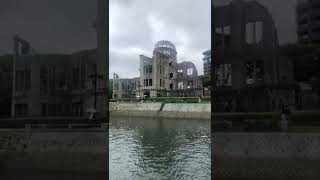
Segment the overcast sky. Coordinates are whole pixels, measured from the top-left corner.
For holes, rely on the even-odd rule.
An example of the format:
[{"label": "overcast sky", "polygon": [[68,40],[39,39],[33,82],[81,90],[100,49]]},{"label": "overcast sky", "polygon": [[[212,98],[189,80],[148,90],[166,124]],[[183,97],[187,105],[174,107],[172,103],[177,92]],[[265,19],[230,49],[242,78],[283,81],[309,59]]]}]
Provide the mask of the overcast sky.
[{"label": "overcast sky", "polygon": [[[210,0],[110,0],[109,8],[110,62],[110,76],[112,72],[118,73],[122,78],[139,76],[139,55],[142,54],[151,57],[154,44],[160,40],[168,40],[175,44],[178,54],[178,62],[187,61],[191,61],[195,63],[198,70],[199,74],[203,74],[202,57],[202,52],[210,48],[211,34],[210,24],[211,19],[210,4]],[[31,42],[34,49],[39,53],[69,53],[85,49],[96,48],[96,34],[92,26],[97,14],[96,0],[0,0],[0,54],[12,53],[12,38],[14,33],[18,33],[24,38]],[[257,0],[267,6],[274,18],[277,26],[280,43],[294,42],[296,40],[295,11],[296,0]],[[216,2],[221,1],[225,2],[228,0],[213,0]]]},{"label": "overcast sky", "polygon": [[211,4],[210,0],[201,0],[197,1],[191,0],[110,0],[109,7],[110,21],[109,26],[109,30],[110,39],[109,43],[110,49],[110,78],[114,71],[123,78],[128,77],[130,78],[139,76],[139,55],[143,54],[151,58],[154,46],[157,41],[164,40],[169,40],[176,46],[177,52],[177,58],[178,62],[187,61],[192,61],[196,66],[199,74],[203,74],[202,53],[206,50],[211,48]]},{"label": "overcast sky", "polygon": [[0,0],[0,54],[12,53],[13,42],[12,41],[14,33],[18,33],[24,38],[29,41],[35,50],[39,53],[69,53],[84,49],[96,48],[96,33],[92,27],[97,15],[97,6],[95,0]]}]

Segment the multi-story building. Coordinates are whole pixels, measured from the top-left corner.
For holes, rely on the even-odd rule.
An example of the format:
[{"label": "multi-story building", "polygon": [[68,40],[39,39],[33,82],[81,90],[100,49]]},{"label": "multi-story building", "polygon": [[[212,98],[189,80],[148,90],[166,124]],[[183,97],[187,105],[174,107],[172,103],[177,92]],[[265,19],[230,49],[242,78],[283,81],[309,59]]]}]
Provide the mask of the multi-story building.
[{"label": "multi-story building", "polygon": [[125,78],[127,79],[114,78],[113,81],[113,99],[126,98],[136,98],[137,92],[139,89],[139,77],[131,79]]},{"label": "multi-story building", "polygon": [[96,50],[85,50],[69,55],[58,54],[32,55],[19,56],[16,61],[15,96],[15,116],[84,116],[86,112],[89,108],[95,108],[95,99],[94,82],[97,78],[97,54]]},{"label": "multi-story building", "polygon": [[[133,80],[123,79],[118,79],[114,80],[114,84],[113,95],[114,98],[119,98],[134,94],[128,90],[131,90],[130,86],[136,92],[136,96],[141,97],[155,97],[178,96],[193,96],[202,95],[202,86],[201,82],[198,78],[197,70],[195,66],[192,62],[186,61],[181,63],[177,63],[177,52],[175,46],[171,42],[163,40],[156,43],[153,51],[153,55],[151,58],[144,55],[140,55],[140,77]],[[134,84],[134,86],[119,85],[123,83],[126,84]],[[126,88],[127,92],[124,92]]]},{"label": "multi-story building", "polygon": [[296,20],[297,24],[297,29],[298,41],[301,43],[319,43],[320,41],[320,1],[318,0],[299,0],[298,4],[296,8],[296,12],[297,16]]},{"label": "multi-story building", "polygon": [[204,75],[211,75],[212,71],[211,62],[211,50],[206,50],[208,51],[203,52],[204,57],[203,58],[203,67]]}]

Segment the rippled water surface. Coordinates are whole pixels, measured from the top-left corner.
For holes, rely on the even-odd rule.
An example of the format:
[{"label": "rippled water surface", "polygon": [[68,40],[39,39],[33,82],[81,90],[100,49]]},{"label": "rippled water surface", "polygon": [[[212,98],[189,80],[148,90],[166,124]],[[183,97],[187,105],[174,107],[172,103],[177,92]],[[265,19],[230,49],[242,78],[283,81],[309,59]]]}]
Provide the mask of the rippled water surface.
[{"label": "rippled water surface", "polygon": [[210,179],[211,164],[210,155],[211,157],[210,146],[210,120],[208,120],[163,119],[140,118],[118,117],[110,117],[109,140],[109,167],[110,179],[175,179],[179,180],[192,179]]}]

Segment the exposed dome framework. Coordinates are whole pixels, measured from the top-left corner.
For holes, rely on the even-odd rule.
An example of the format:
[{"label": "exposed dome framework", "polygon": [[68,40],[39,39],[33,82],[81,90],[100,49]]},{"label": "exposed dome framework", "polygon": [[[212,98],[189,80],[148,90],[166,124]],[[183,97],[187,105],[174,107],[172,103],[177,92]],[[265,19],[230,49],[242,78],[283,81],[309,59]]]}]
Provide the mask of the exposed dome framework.
[{"label": "exposed dome framework", "polygon": [[165,40],[164,40],[157,42],[154,47],[155,49],[158,48],[164,48],[162,47],[167,48],[174,50],[175,52],[176,50],[176,49],[174,45],[174,44],[169,41]]}]

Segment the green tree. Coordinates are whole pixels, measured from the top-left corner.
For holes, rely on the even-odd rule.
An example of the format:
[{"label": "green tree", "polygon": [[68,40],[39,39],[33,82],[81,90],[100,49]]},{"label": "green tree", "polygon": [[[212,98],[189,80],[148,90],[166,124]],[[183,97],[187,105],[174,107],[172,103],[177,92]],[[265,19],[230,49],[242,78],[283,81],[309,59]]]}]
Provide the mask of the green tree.
[{"label": "green tree", "polygon": [[201,81],[203,85],[203,87],[207,87],[211,86],[211,76],[209,75],[200,75],[199,78]]},{"label": "green tree", "polygon": [[108,97],[110,99],[112,99],[113,89],[113,79],[109,79],[108,86],[109,84]]}]

